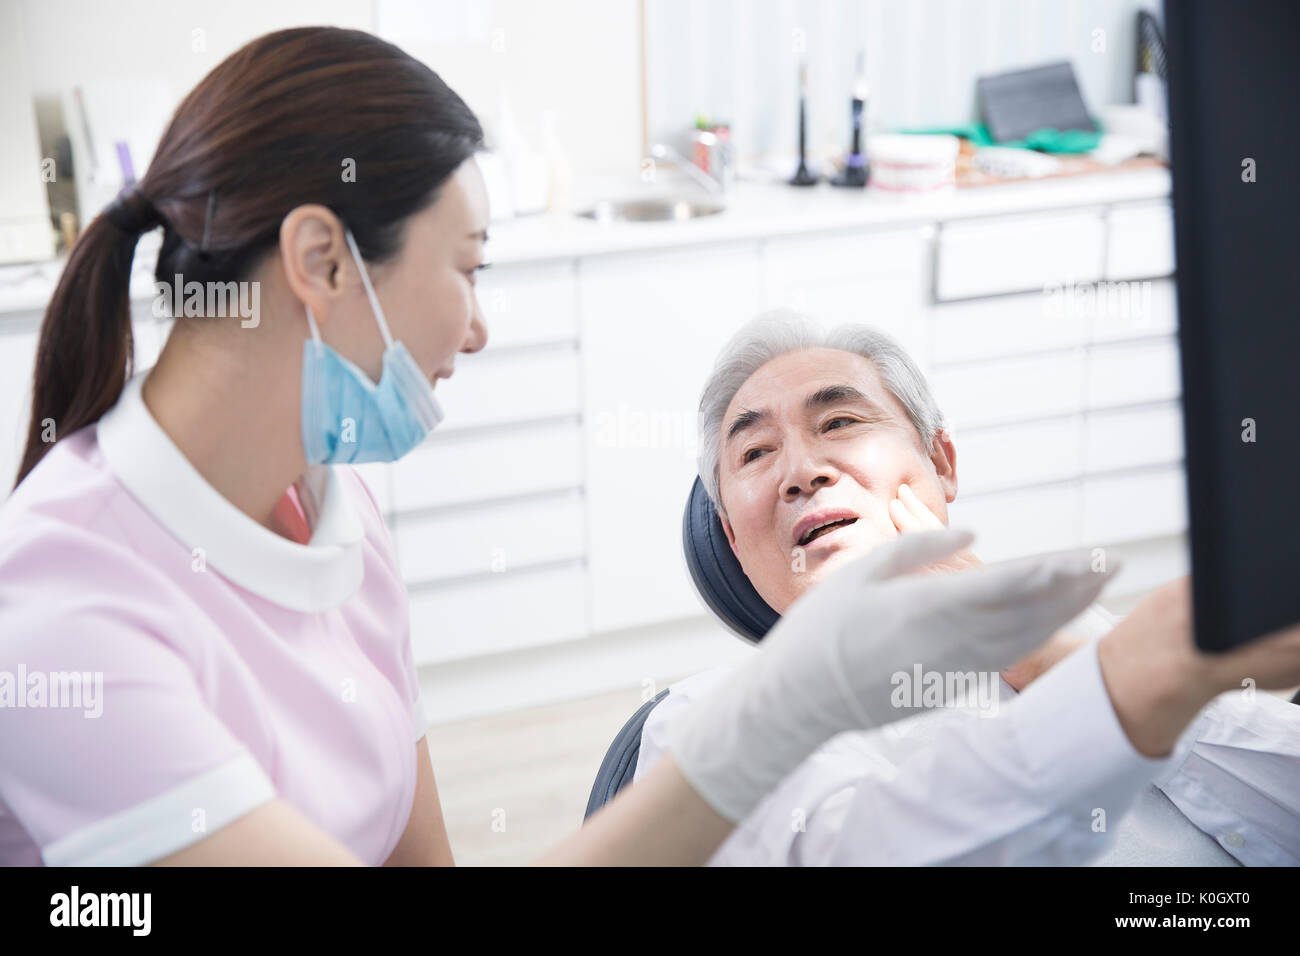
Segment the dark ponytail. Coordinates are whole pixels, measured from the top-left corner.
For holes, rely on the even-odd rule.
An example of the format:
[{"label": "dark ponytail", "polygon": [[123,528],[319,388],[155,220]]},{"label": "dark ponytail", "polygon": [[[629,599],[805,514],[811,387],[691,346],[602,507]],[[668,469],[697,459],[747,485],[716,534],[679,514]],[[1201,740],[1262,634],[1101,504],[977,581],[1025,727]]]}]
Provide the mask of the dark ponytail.
[{"label": "dark ponytail", "polygon": [[212,70],[178,106],[143,179],[89,224],[72,249],[44,316],[36,357],[30,425],[15,485],[23,481],[56,440],[97,421],[116,402],[131,371],[133,348],[128,285],[138,235],[156,224],[165,227],[155,275],[160,283],[242,281],[277,244],[283,216],[299,205],[316,202],[332,209],[351,229],[364,259],[378,264],[398,254],[405,220],[434,202],[444,181],[482,145],[482,128],[471,110],[434,72],[393,45],[361,31],[312,26],[278,31],[251,41]]}]

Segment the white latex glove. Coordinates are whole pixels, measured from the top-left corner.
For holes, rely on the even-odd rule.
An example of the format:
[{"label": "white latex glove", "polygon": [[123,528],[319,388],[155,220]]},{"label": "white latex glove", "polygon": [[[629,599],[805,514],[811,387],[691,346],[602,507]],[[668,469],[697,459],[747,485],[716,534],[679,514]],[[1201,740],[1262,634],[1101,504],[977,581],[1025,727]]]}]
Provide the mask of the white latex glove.
[{"label": "white latex glove", "polygon": [[799,598],[763,640],[756,654],[712,693],[678,715],[669,727],[669,748],[686,780],[720,814],[738,824],[783,777],[831,737],[846,731],[876,727],[917,713],[916,709],[891,704],[892,676],[920,664],[925,671],[1002,671],[1036,647],[1092,603],[1118,566],[1096,573],[1086,551],[991,565],[957,573],[908,574],[940,561],[972,543],[970,532],[945,529],[904,534],[838,570]]}]

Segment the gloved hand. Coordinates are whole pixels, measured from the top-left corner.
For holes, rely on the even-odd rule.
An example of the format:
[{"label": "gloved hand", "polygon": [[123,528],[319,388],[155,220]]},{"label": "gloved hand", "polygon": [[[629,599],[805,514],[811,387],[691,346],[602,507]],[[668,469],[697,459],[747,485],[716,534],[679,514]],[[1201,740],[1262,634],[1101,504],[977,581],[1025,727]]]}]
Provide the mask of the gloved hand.
[{"label": "gloved hand", "polygon": [[721,815],[738,824],[775,785],[828,739],[842,732],[876,727],[917,713],[891,704],[892,676],[920,664],[926,671],[1000,671],[1021,658],[1094,601],[1117,566],[1095,573],[1087,551],[985,566],[960,573],[909,574],[942,560],[972,543],[971,533],[945,529],[905,534],[842,567],[800,597],[764,639],[757,653],[733,676],[675,718],[669,728],[669,748],[686,780]]}]

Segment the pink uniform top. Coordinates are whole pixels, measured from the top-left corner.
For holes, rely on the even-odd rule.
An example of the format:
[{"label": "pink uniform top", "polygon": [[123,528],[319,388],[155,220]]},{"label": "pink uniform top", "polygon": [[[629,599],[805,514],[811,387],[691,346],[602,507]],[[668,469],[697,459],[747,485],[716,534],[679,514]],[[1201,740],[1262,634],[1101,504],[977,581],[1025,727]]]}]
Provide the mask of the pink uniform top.
[{"label": "pink uniform top", "polygon": [[350,466],[314,467],[276,512],[303,544],[271,531],[238,510],[205,481],[158,425],[141,398],[139,375],[100,422],[60,439],[0,509],[0,865],[136,865],[155,860],[210,835],[273,797],[290,803],[368,864],[381,864],[392,853],[409,819],[416,785],[416,745],[427,729],[410,641],[407,597],[384,522],[368,489]]}]

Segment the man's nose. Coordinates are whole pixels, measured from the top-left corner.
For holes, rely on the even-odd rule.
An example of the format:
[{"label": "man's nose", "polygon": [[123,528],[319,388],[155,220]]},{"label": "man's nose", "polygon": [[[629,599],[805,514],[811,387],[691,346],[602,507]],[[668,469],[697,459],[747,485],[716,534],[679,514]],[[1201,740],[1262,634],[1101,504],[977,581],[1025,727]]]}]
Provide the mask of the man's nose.
[{"label": "man's nose", "polygon": [[480,351],[485,347],[488,337],[486,322],[480,304],[475,296],[471,322],[464,343],[459,351],[470,354]]},{"label": "man's nose", "polygon": [[839,471],[829,462],[807,450],[792,449],[792,459],[789,470],[783,477],[781,494],[787,500],[793,500],[802,494],[811,494],[823,487],[834,483],[839,478]]}]

